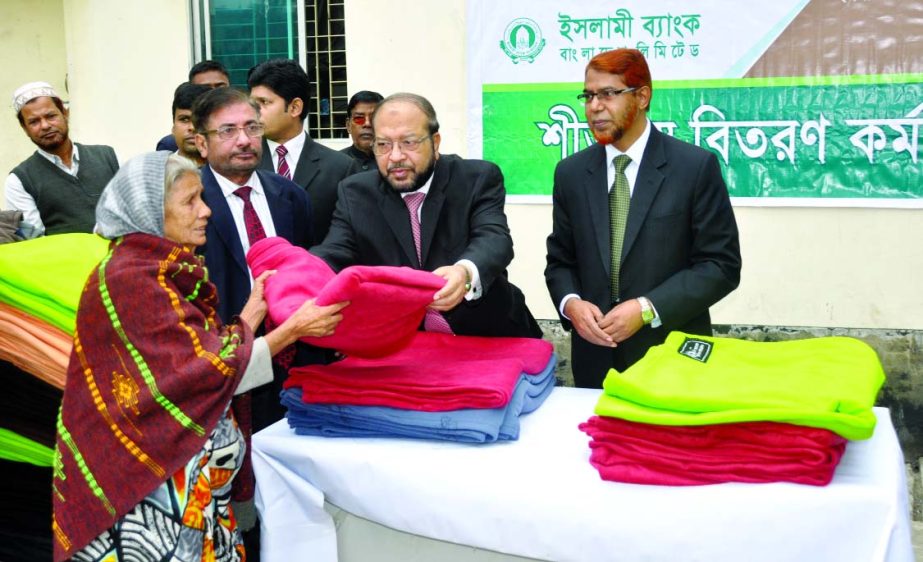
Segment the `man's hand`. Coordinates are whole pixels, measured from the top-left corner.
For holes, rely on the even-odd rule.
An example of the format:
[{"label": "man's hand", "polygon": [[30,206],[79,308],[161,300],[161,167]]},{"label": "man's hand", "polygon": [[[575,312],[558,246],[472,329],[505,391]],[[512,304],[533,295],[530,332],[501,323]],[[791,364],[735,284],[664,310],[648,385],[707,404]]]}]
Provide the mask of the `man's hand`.
[{"label": "man's hand", "polygon": [[599,324],[599,328],[605,332],[615,342],[620,342],[624,341],[636,333],[644,325],[641,315],[641,309],[640,304],[637,299],[632,299],[621,303],[608,312]]},{"label": "man's hand", "polygon": [[435,294],[433,303],[429,307],[430,309],[441,312],[445,312],[451,310],[457,306],[464,297],[467,291],[466,284],[469,278],[468,272],[464,266],[458,265],[438,267],[433,273],[446,279],[446,284]]},{"label": "man's hand", "polygon": [[604,317],[599,308],[593,303],[577,298],[571,298],[565,303],[564,313],[570,320],[574,328],[583,339],[593,344],[608,347],[616,347],[615,341],[604,331],[600,328],[599,323]]}]

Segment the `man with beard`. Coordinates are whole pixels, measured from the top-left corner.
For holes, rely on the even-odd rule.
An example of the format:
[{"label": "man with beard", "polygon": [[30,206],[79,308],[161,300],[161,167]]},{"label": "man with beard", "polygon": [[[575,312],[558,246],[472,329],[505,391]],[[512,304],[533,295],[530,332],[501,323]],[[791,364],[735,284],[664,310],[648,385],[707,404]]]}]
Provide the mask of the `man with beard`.
[{"label": "man with beard", "polygon": [[374,146],[379,174],[360,173],[341,181],[329,235],[311,251],[339,270],[351,265],[403,266],[432,271],[447,281],[436,294],[423,323],[423,329],[463,335],[541,337],[541,331],[528,309],[522,292],[507,280],[506,268],[513,258],[512,241],[504,212],[505,191],[502,174],[495,164],[478,160],[466,160],[454,155],[441,155],[439,126],[434,109],[428,100],[415,94],[401,93],[387,97],[373,114]]},{"label": "man with beard", "polygon": [[205,160],[198,151],[195,138],[196,134],[192,119],[192,106],[197,98],[211,89],[208,85],[200,84],[195,84],[187,82],[179,85],[175,91],[172,107],[172,117],[173,121],[172,136],[178,148],[176,153],[185,157],[194,162],[200,167],[205,164]]},{"label": "man with beard", "polygon": [[92,232],[95,224],[95,207],[101,193],[119,167],[114,150],[110,146],[77,144],[69,139],[68,112],[60,97],[50,85],[44,82],[33,82],[22,86],[13,93],[13,106],[22,129],[38,148],[34,154],[15,167],[7,178],[5,186],[5,209],[22,211],[23,216],[20,228],[24,238],[63,233]]},{"label": "man with beard", "polygon": [[576,387],[600,388],[608,369],[624,370],[642,357],[649,347],[662,343],[670,331],[679,330],[695,334],[712,334],[708,308],[738,286],[741,267],[738,232],[727,189],[715,154],[661,133],[647,119],[652,93],[650,72],[642,53],[633,49],[618,49],[597,55],[587,64],[583,93],[577,97],[585,104],[586,118],[598,143],[562,160],[555,170],[553,194],[553,230],[547,240],[546,284],[565,328],[572,329],[572,366]]},{"label": "man with beard", "polygon": [[376,92],[364,90],[353,95],[348,102],[346,128],[354,144],[341,150],[356,161],[362,171],[374,170],[377,166],[372,147],[374,135],[371,123],[372,114],[384,97]]}]

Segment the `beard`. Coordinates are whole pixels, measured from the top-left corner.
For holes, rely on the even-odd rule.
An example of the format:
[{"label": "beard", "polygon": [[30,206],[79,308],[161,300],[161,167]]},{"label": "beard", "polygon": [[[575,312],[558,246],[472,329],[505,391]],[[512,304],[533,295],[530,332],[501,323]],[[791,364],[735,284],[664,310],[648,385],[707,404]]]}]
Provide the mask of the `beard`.
[{"label": "beard", "polygon": [[604,145],[610,144],[614,144],[622,139],[626,132],[631,129],[639,115],[638,103],[634,102],[627,105],[622,113],[612,119],[611,127],[604,131],[592,130],[593,135],[597,142]]},{"label": "beard", "polygon": [[68,135],[67,130],[55,129],[44,135],[32,139],[37,146],[49,153],[54,153],[60,148],[66,144],[68,140]]},{"label": "beard", "polygon": [[[397,193],[410,193],[419,190],[433,175],[436,162],[436,157],[430,159],[426,168],[417,174],[414,170],[414,175],[410,183],[404,182],[398,182],[391,179],[390,175],[386,175],[384,179],[388,182]],[[412,168],[401,166],[391,166],[388,171],[397,168],[403,168],[413,170]]]}]

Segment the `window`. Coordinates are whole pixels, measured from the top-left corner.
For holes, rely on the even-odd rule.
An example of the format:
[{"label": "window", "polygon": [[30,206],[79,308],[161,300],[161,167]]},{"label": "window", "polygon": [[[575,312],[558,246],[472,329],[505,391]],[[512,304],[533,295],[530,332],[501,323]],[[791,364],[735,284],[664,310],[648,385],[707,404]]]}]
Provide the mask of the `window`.
[{"label": "window", "polygon": [[348,103],[345,40],[345,0],[191,0],[195,62],[207,59],[218,60],[228,68],[232,85],[245,88],[247,73],[254,65],[271,58],[291,58],[297,60],[308,74],[312,88],[307,106],[309,114],[306,120],[306,127],[313,138],[324,139],[345,138],[346,109]]}]

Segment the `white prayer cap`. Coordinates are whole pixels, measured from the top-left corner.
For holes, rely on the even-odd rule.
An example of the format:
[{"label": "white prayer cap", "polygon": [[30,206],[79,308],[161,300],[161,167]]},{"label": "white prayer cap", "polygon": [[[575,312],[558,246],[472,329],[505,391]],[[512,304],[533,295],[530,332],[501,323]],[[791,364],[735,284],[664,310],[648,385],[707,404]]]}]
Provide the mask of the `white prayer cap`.
[{"label": "white prayer cap", "polygon": [[18,115],[24,105],[36,98],[46,96],[60,99],[60,97],[51,85],[45,82],[31,82],[18,87],[13,94],[13,109]]}]

